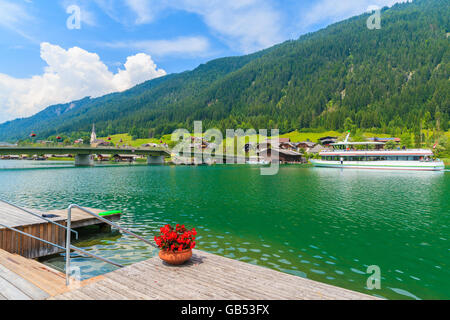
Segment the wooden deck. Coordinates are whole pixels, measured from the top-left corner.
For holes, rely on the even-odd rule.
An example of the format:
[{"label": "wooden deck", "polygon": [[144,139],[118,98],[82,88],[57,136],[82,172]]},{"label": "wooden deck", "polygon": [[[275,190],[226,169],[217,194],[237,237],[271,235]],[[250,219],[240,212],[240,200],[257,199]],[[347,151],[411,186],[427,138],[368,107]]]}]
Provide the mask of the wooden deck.
[{"label": "wooden deck", "polygon": [[52,296],[63,293],[68,290],[65,285],[65,275],[58,271],[52,269],[34,260],[25,258],[18,255],[9,253],[0,249],[0,299],[15,300],[39,300],[46,299]]},{"label": "wooden deck", "polygon": [[79,288],[50,298],[57,300],[184,300],[277,300],[309,300],[338,299],[371,300],[377,298],[363,294],[257,266],[200,251],[195,250],[192,260],[188,263],[180,267],[168,266],[157,257],[126,267],[104,275],[102,279]]},{"label": "wooden deck", "polygon": [[[88,226],[95,225],[104,224],[99,220],[94,218],[90,215],[77,208],[73,208],[71,214],[71,219],[72,229],[75,229]],[[53,210],[46,213],[60,216],[65,222],[67,219],[67,209],[63,210]],[[122,214],[114,214],[109,216],[103,217],[109,220],[114,222],[120,220]],[[94,213],[98,214],[106,210],[102,210],[93,208],[85,208]]]},{"label": "wooden deck", "polygon": [[[67,292],[72,289],[66,286],[65,274],[49,267],[33,259],[28,259],[18,255],[9,253],[0,249],[0,300],[44,300],[54,296]],[[100,276],[80,282],[80,286],[83,286],[104,279]]]},{"label": "wooden deck", "polygon": [[200,251],[195,250],[192,260],[186,264],[178,267],[166,265],[157,257],[81,282],[80,287],[75,289],[65,286],[65,275],[34,260],[0,250],[0,300],[128,300],[270,300],[372,300],[377,298],[371,296],[306,279]]}]

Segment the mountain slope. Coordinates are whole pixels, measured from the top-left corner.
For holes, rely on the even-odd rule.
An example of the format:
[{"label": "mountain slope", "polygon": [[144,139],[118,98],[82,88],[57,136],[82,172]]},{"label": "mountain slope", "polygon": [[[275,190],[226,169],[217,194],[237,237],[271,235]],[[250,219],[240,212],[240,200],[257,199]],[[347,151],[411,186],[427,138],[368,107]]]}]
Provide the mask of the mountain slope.
[{"label": "mountain slope", "polygon": [[[203,120],[205,127],[217,127],[222,130],[229,128],[279,128],[282,132],[314,127],[335,130],[356,126],[362,128],[405,128],[416,130],[421,126],[437,126],[447,130],[450,116],[449,77],[450,48],[448,36],[450,11],[447,0],[422,0],[382,9],[382,30],[369,30],[366,26],[367,14],[332,25],[325,29],[248,56],[219,59],[203,65],[192,71],[168,76],[150,81],[122,93],[111,94],[97,99],[84,99],[76,103],[51,107],[28,119],[20,119],[0,125],[0,140],[14,140],[26,137],[32,130],[44,137],[55,134],[87,132],[94,121],[102,136],[117,133],[129,132],[138,137],[169,133],[178,127],[191,128],[193,120]],[[64,107],[64,112],[59,115],[51,110]]]}]

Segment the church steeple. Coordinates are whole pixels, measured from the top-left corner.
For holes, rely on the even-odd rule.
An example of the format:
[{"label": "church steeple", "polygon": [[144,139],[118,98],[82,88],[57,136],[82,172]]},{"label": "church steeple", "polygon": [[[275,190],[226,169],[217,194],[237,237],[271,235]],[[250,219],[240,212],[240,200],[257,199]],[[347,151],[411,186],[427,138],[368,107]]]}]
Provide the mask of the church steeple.
[{"label": "church steeple", "polygon": [[97,138],[95,130],[95,124],[93,124],[92,130],[91,137],[90,141],[91,145],[96,142]]}]

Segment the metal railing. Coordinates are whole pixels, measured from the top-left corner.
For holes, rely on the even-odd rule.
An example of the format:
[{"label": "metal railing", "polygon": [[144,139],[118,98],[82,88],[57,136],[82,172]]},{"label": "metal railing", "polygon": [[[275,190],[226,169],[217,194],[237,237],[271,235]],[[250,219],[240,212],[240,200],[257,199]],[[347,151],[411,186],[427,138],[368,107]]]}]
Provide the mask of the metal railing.
[{"label": "metal railing", "polygon": [[6,204],[22,211],[26,213],[36,217],[53,224],[64,229],[69,230],[76,235],[76,239],[78,239],[78,232],[68,227],[51,220],[40,215],[23,208],[2,199],[0,199],[0,202],[2,202]]},{"label": "metal railing", "polygon": [[[70,230],[71,224],[71,217],[72,209],[76,208],[111,226],[120,230],[123,232],[128,234],[154,247],[158,247],[155,244],[144,238],[116,224],[111,221],[100,216],[94,213],[87,209],[75,204],[71,204],[68,208],[67,222],[67,226]],[[81,251],[96,258],[119,267],[124,267],[121,265],[113,262],[107,259],[102,258],[88,253],[82,250],[71,245],[71,236],[69,232],[67,232],[66,245],[66,285],[68,286],[70,283],[70,274],[71,270],[70,267],[71,259],[70,254],[71,250]]]},{"label": "metal railing", "polygon": [[73,208],[77,208],[94,217],[99,220],[132,236],[154,247],[158,247],[155,244],[144,238],[116,224],[111,221],[100,216],[80,206],[73,204],[68,207],[67,226],[61,225],[22,208],[2,200],[0,200],[15,207],[35,216],[57,225],[66,229],[66,246],[64,247],[33,235],[27,233],[15,228],[0,223],[0,227],[2,227],[47,244],[66,252],[66,285],[70,286],[70,275],[71,271],[70,267],[71,259],[71,252],[72,250],[86,256],[92,257],[120,268],[124,267],[123,265],[84,250],[75,246],[71,245],[71,232],[75,232],[78,239],[78,232],[71,229],[71,214]]},{"label": "metal railing", "polygon": [[[67,249],[64,247],[59,245],[43,239],[27,233],[13,227],[8,226],[0,223],[0,227],[3,227],[7,229],[18,233],[31,238],[47,244],[53,246],[62,250],[64,251]],[[80,253],[103,261],[119,267],[123,267],[123,266],[114,262],[110,260],[96,255],[88,252],[75,246],[71,245],[70,244],[70,249]]]}]

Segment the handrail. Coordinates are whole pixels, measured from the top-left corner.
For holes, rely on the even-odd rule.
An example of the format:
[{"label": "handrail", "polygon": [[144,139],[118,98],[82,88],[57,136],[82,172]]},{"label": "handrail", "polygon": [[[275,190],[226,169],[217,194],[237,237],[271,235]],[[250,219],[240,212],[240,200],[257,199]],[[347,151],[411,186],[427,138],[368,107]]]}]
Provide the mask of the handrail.
[{"label": "handrail", "polygon": [[[24,232],[15,228],[11,227],[5,225],[0,223],[0,226],[18,233],[23,235],[29,237],[47,244],[53,246],[62,250],[66,250],[66,248],[57,244],[48,241],[30,234]],[[73,250],[85,255],[90,256],[119,267],[123,267],[123,266],[112,261],[108,259],[95,255],[75,246],[71,245],[70,248]]]},{"label": "handrail", "polygon": [[[105,223],[111,225],[111,226],[120,230],[144,242],[156,248],[157,247],[155,244],[148,240],[124,228],[116,224],[111,221],[100,216],[99,215],[92,212],[91,211],[80,206],[75,204],[71,204],[68,209],[70,215],[71,213],[71,209],[73,208],[77,208]],[[69,221],[69,216],[68,219]]]},{"label": "handrail", "polygon": [[[152,246],[156,247],[156,245],[142,237],[116,224],[111,221],[104,218],[80,206],[75,204],[71,204],[68,208],[67,222],[67,226],[70,230],[71,224],[71,214],[72,208],[77,208],[94,217],[101,221],[126,233]],[[70,252],[74,248],[71,245],[71,237],[69,232],[67,232],[66,245],[66,285],[68,286],[70,283],[70,265],[71,261]],[[124,267],[119,264],[117,264],[103,258],[97,256],[95,257],[99,259],[115,265],[119,267]],[[80,251],[82,249],[76,248]]]},{"label": "handrail", "polygon": [[[53,221],[49,219],[32,212],[7,201],[0,199],[0,203],[1,202],[5,203],[13,207],[29,214],[36,217],[44,220],[48,222],[63,228],[67,230],[69,230],[69,229],[68,227]],[[70,231],[76,234],[76,239],[78,239],[78,232],[72,229],[70,229]]]}]

